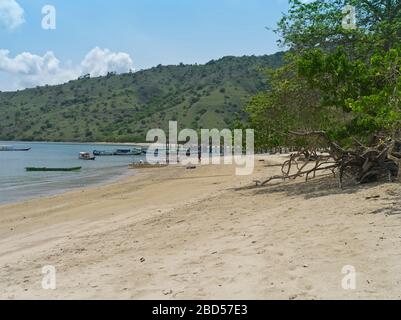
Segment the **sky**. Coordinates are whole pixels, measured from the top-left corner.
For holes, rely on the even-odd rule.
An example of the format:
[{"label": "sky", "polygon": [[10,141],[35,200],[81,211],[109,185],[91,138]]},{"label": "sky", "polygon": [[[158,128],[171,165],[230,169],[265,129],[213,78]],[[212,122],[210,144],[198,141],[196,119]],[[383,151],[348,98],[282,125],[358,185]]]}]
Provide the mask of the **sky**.
[{"label": "sky", "polygon": [[9,91],[42,85],[63,83],[85,74],[100,76],[112,72],[120,73],[145,69],[161,64],[200,64],[229,55],[235,56],[272,54],[280,50],[276,42],[278,37],[265,27],[274,28],[282,15],[288,8],[288,0],[83,0],[79,1],[61,0],[0,0],[0,91]]}]

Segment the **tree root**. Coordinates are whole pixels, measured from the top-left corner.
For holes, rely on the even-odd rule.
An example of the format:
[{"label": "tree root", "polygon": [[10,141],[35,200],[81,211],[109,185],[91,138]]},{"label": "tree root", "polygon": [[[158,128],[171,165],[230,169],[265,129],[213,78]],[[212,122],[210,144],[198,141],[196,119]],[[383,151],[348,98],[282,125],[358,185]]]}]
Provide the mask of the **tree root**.
[{"label": "tree root", "polygon": [[347,150],[343,149],[340,145],[330,140],[327,134],[322,131],[315,131],[313,132],[292,132],[289,134],[300,137],[314,137],[323,140],[328,146],[327,153],[318,153],[315,148],[304,149],[296,153],[290,154],[290,159],[284,162],[281,168],[282,174],[270,177],[264,181],[255,181],[258,186],[263,186],[274,180],[293,180],[301,177],[305,177],[306,181],[315,178],[318,172],[328,171],[335,176],[338,176],[340,188],[343,188],[344,176],[350,177],[355,183],[360,184],[386,179],[391,182],[398,180],[401,181],[401,140],[389,138],[380,140],[377,144],[371,147],[364,146],[361,142],[357,141],[354,149]]}]

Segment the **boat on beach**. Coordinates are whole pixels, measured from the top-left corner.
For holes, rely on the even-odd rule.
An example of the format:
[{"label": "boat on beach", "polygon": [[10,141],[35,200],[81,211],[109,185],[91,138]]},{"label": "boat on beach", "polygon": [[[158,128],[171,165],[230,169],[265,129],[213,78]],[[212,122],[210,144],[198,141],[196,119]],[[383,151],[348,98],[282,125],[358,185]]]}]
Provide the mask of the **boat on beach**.
[{"label": "boat on beach", "polygon": [[92,160],[92,161],[96,159],[96,157],[91,155],[90,153],[86,152],[80,152],[79,157],[80,160]]},{"label": "boat on beach", "polygon": [[156,163],[155,164],[141,161],[137,163],[135,163],[129,164],[129,169],[142,169],[159,168],[163,168],[168,166],[168,164],[164,164]]},{"label": "boat on beach", "polygon": [[43,168],[35,167],[27,167],[25,168],[27,172],[69,172],[78,171],[82,169],[82,167],[63,168],[53,168],[41,167]]},{"label": "boat on beach", "polygon": [[32,149],[30,148],[19,148],[12,146],[0,146],[0,151],[7,152],[5,151],[12,152],[24,152],[29,151]]}]

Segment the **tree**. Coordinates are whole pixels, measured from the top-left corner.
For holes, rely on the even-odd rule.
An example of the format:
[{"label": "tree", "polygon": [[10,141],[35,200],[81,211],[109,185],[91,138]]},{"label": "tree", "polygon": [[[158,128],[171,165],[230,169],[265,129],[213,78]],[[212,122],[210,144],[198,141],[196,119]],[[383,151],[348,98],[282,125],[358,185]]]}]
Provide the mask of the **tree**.
[{"label": "tree", "polygon": [[[401,119],[400,91],[401,87],[401,47],[398,43],[401,36],[401,3],[397,0],[324,0],[305,3],[298,0],[290,0],[290,11],[280,20],[277,31],[282,37],[281,44],[288,48],[287,65],[270,75],[273,91],[256,96],[248,107],[251,123],[257,130],[256,143],[269,145],[295,143],[304,147],[309,156],[319,144],[325,145],[336,162],[335,167],[356,172],[359,183],[375,178],[384,171],[396,175],[400,170],[394,170],[394,164],[400,167],[398,146],[400,137]],[[356,13],[357,27],[344,28],[344,20],[349,12],[343,11],[347,4],[353,5]],[[368,156],[365,153],[369,150],[376,150]],[[349,151],[357,143],[356,149]]]}]

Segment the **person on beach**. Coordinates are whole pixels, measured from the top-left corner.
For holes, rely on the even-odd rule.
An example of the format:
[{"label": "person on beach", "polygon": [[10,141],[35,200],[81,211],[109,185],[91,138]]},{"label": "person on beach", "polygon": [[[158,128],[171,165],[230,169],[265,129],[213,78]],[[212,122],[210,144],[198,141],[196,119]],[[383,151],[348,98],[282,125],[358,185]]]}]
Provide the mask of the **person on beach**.
[{"label": "person on beach", "polygon": [[201,162],[202,154],[202,147],[200,144],[198,147],[198,158],[199,164]]}]

